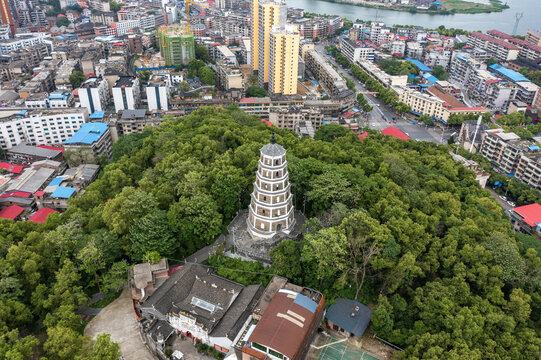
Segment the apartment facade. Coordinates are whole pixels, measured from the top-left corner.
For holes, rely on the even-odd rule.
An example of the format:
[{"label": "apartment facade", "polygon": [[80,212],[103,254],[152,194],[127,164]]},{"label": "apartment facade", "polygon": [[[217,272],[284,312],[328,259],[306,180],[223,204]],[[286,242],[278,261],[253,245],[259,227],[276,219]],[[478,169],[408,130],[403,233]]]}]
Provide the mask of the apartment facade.
[{"label": "apartment facade", "polygon": [[467,44],[470,46],[477,47],[484,49],[492,53],[494,57],[501,61],[508,61],[515,60],[518,58],[520,50],[517,46],[503,40],[478,32],[471,32],[469,35]]},{"label": "apartment facade", "polygon": [[351,40],[347,38],[344,38],[341,43],[341,53],[351,62],[355,64],[360,61],[374,61],[374,49],[370,47],[361,46],[355,41]]},{"label": "apartment facade", "polygon": [[276,0],[274,1],[263,1],[259,3],[259,12],[258,19],[259,23],[258,28],[258,44],[252,49],[258,52],[258,76],[260,86],[264,86],[269,83],[270,63],[271,31],[274,25],[285,26],[287,15],[287,8],[284,0]]},{"label": "apartment facade", "polygon": [[169,86],[165,82],[158,78],[150,79],[148,86],[146,87],[146,91],[148,106],[148,110],[152,111],[157,110],[167,110],[169,105]]},{"label": "apartment facade", "polygon": [[513,133],[506,133],[501,129],[496,129],[494,130],[486,130],[481,147],[481,154],[486,157],[489,161],[495,165],[505,174],[513,174],[516,172],[518,163],[523,152],[527,151],[527,142],[521,141],[519,136]]},{"label": "apartment facade", "polygon": [[81,107],[87,108],[90,114],[91,114],[97,111],[105,111],[108,102],[109,96],[109,86],[107,80],[100,77],[90,78],[85,81],[78,90]]},{"label": "apartment facade", "polygon": [[24,110],[20,111],[6,110],[0,111],[0,147],[4,149],[9,149],[22,142],[26,142],[37,145],[59,144],[68,139],[85,123],[88,121],[88,111],[84,108],[73,108],[75,109],[41,110],[30,111]]},{"label": "apartment facade", "polygon": [[269,54],[270,58],[269,69],[269,79],[268,90],[271,95],[294,95],[297,93],[298,71],[298,63],[300,36],[296,26],[292,25],[286,25],[283,27],[279,26],[275,26],[271,29],[270,38],[270,48]]},{"label": "apartment facade", "polygon": [[120,76],[112,90],[114,103],[116,112],[129,109],[131,110],[135,110],[139,104],[140,98],[140,91],[139,80],[137,77],[125,76]]}]

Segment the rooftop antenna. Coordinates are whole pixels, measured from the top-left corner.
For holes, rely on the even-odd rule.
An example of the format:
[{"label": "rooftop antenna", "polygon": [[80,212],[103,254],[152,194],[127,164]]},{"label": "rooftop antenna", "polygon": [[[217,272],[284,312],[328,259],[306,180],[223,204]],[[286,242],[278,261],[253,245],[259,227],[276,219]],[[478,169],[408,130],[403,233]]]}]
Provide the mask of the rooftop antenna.
[{"label": "rooftop antenna", "polygon": [[276,143],[274,130],[272,130],[271,143],[274,144]]},{"label": "rooftop antenna", "polygon": [[518,26],[521,19],[524,15],[524,13],[522,12],[518,13],[518,11],[515,15],[515,19],[516,18],[513,30],[512,35],[516,35],[517,33]]}]

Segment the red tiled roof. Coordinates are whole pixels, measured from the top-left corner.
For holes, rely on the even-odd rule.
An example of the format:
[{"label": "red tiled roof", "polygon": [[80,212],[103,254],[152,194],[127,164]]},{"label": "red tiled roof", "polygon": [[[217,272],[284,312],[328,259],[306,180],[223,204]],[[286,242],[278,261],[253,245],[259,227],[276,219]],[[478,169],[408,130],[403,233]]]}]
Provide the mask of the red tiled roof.
[{"label": "red tiled roof", "polygon": [[451,111],[485,111],[487,110],[483,107],[465,107],[463,108],[453,108],[449,110]]},{"label": "red tiled roof", "polygon": [[511,35],[507,34],[497,30],[491,30],[487,31],[487,34],[497,37],[498,37],[509,40],[513,38]]},{"label": "red tiled roof", "polygon": [[478,38],[482,40],[490,42],[498,45],[509,50],[519,50],[519,48],[514,45],[510,43],[479,32],[471,32],[470,35]]},{"label": "red tiled roof", "polygon": [[20,174],[23,169],[23,166],[19,165],[9,164],[11,163],[0,162],[0,168],[7,170],[9,172],[17,174]]},{"label": "red tiled roof", "polygon": [[359,140],[361,140],[361,141],[365,139],[368,135],[368,133],[366,132],[363,133],[358,135]]},{"label": "red tiled roof", "polygon": [[354,115],[355,113],[355,112],[351,110],[347,112],[344,116],[346,118],[348,118]]},{"label": "red tiled roof", "polygon": [[0,218],[13,220],[18,216],[25,210],[21,207],[17,205],[11,205],[11,206],[4,208],[0,211]]},{"label": "red tiled roof", "polygon": [[65,149],[64,148],[48,146],[44,145],[38,145],[37,147],[44,148],[42,149],[56,150],[60,150],[63,154],[65,151]]},{"label": "red tiled roof", "polygon": [[45,193],[45,191],[36,191],[34,194],[35,197],[39,197],[44,195]]},{"label": "red tiled roof", "polygon": [[255,97],[249,97],[247,98],[243,98],[239,100],[239,103],[250,103],[254,102]]},{"label": "red tiled roof", "polygon": [[535,226],[536,224],[541,222],[541,205],[536,203],[519,207],[515,207],[513,210],[521,216],[522,216],[524,221],[530,226]]},{"label": "red tiled roof", "polygon": [[30,197],[31,193],[22,191],[15,191],[13,192],[5,193],[1,195],[0,194],[0,198],[15,197],[27,198]]},{"label": "red tiled roof", "polygon": [[272,123],[270,121],[263,119],[259,120],[267,125],[267,126],[272,127]]},{"label": "red tiled roof", "polygon": [[28,220],[29,221],[36,223],[45,223],[48,216],[53,213],[55,213],[58,211],[48,208],[42,208],[35,212]]},{"label": "red tiled roof", "polygon": [[393,136],[402,139],[406,140],[410,139],[410,137],[400,130],[392,126],[390,126],[381,131],[385,135]]}]

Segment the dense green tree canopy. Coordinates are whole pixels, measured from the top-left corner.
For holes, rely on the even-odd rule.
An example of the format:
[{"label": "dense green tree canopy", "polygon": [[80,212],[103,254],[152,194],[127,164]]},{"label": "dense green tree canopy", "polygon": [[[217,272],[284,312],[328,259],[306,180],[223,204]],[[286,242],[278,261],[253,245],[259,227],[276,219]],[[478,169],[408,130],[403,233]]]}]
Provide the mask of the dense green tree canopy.
[{"label": "dense green tree canopy", "polygon": [[[331,303],[337,295],[375,303],[373,328],[379,336],[404,348],[403,359],[536,359],[540,352],[541,304],[540,287],[541,259],[530,238],[516,238],[500,204],[476,183],[475,174],[450,158],[447,148],[424,142],[404,141],[375,133],[361,142],[350,132],[320,140],[300,139],[288,130],[276,130],[276,141],[288,150],[288,166],[295,208],[303,210],[308,218],[303,241],[284,241],[271,252],[276,262],[269,268],[235,259],[212,257],[208,263],[219,268],[219,273],[247,283],[266,283],[271,273],[284,275],[305,286],[320,289]],[[38,337],[30,334],[34,323],[44,324],[42,353],[47,359],[90,358],[99,354],[107,359],[116,357],[115,346],[105,339],[93,343],[80,334],[80,318],[73,313],[100,286],[108,289],[121,286],[128,265],[154,251],[178,260],[214,241],[240,208],[246,208],[249,202],[261,146],[269,141],[271,128],[233,106],[229,109],[203,108],[183,118],[165,121],[161,126],[146,130],[144,138],[123,145],[116,161],[106,166],[97,180],[71,201],[66,213],[49,217],[47,225],[0,220],[0,324],[0,355],[11,349],[20,358],[27,358]],[[234,271],[242,266],[247,272]]]}]

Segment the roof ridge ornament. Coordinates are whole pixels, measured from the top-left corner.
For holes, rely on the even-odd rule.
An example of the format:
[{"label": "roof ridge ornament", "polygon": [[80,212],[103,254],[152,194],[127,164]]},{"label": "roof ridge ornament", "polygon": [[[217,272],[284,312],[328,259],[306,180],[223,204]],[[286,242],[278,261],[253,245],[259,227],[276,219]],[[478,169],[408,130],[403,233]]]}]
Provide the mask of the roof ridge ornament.
[{"label": "roof ridge ornament", "polygon": [[273,128],[272,133],[271,140],[271,144],[275,144],[276,142],[275,137],[275,133]]}]

